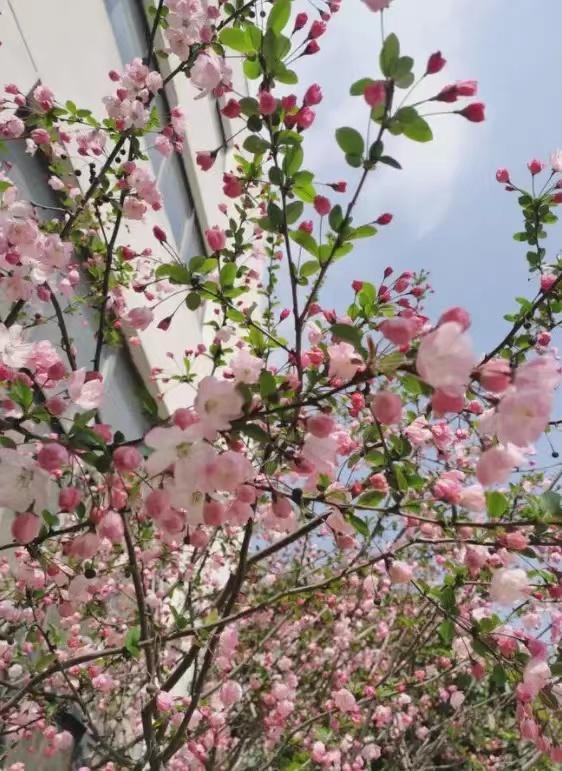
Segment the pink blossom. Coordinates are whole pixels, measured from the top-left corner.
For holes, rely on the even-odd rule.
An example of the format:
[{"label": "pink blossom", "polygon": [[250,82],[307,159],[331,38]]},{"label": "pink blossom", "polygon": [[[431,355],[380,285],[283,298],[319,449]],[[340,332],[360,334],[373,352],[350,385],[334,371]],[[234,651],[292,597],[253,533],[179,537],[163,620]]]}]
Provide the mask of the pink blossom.
[{"label": "pink blossom", "polygon": [[307,428],[310,433],[319,438],[326,438],[334,431],[335,425],[334,419],[329,415],[319,413],[308,418],[307,421]]},{"label": "pink blossom", "polygon": [[243,694],[242,688],[239,683],[233,680],[227,680],[222,686],[219,692],[220,699],[224,707],[227,708],[233,705],[241,699]]},{"label": "pink blossom", "polygon": [[41,527],[41,519],[34,514],[30,512],[19,514],[13,519],[11,530],[12,535],[15,541],[22,544],[27,544],[34,540],[39,534]]},{"label": "pink blossom", "polygon": [[135,329],[140,330],[145,330],[152,322],[154,318],[154,315],[151,309],[147,307],[140,307],[129,310],[124,320]]},{"label": "pink blossom", "polygon": [[476,360],[469,340],[463,332],[461,325],[454,321],[450,321],[442,324],[432,332],[422,338],[418,351],[416,364],[418,372],[424,381],[435,388],[453,392],[465,389]]},{"label": "pink blossom", "polygon": [[408,583],[411,580],[414,570],[413,566],[398,560],[394,560],[388,570],[388,574],[392,584]]},{"label": "pink blossom", "polygon": [[498,358],[494,358],[485,363],[480,369],[480,382],[485,389],[494,393],[502,393],[506,390],[510,383],[511,371],[509,363],[506,359]]},{"label": "pink blossom", "polygon": [[376,12],[381,11],[389,7],[391,0],[363,0],[363,1],[371,11]]},{"label": "pink blossom", "polygon": [[102,518],[97,526],[97,533],[102,538],[106,538],[113,543],[118,543],[123,539],[124,531],[124,525],[121,517],[116,511],[108,511]]},{"label": "pink blossom", "polygon": [[476,468],[476,474],[479,482],[485,487],[497,484],[504,484],[507,480],[513,470],[521,460],[520,455],[512,448],[496,445],[485,451],[481,455]]},{"label": "pink blossom", "polygon": [[536,441],[542,434],[548,423],[552,406],[552,395],[545,389],[514,389],[504,395],[498,407],[496,419],[496,432],[499,440],[505,444],[510,442],[520,447],[524,447]]},{"label": "pink blossom", "polygon": [[[551,677],[551,671],[546,661],[536,659],[532,658],[527,664],[523,672],[523,684],[533,699],[549,682]],[[512,602],[517,601],[512,599]]]},{"label": "pink blossom", "polygon": [[357,703],[355,698],[349,690],[345,688],[342,688],[333,694],[333,699],[337,708],[343,712],[349,713],[355,711],[357,708]]},{"label": "pink blossom", "polygon": [[387,391],[380,391],[374,397],[371,402],[371,409],[376,419],[384,425],[392,425],[400,422],[402,415],[402,402],[400,398],[397,394]]},{"label": "pink blossom", "polygon": [[207,438],[213,439],[218,431],[231,429],[231,421],[242,415],[243,397],[233,384],[225,381],[221,381],[212,376],[207,376],[200,381],[194,404],[195,410],[202,422]]},{"label": "pink blossom", "polygon": [[397,317],[383,321],[378,327],[384,337],[389,340],[398,347],[406,347],[415,336],[417,332],[417,326],[413,319],[404,317]]},{"label": "pink blossom", "polygon": [[141,455],[135,447],[129,446],[123,446],[117,448],[113,453],[113,461],[117,470],[126,473],[133,471],[139,468],[143,460]]},{"label": "pink blossom", "polygon": [[80,368],[71,374],[67,392],[74,403],[86,410],[95,409],[100,406],[104,389],[102,380],[96,378],[86,381],[86,368]]},{"label": "pink blossom", "polygon": [[55,442],[51,442],[42,446],[37,456],[37,461],[40,467],[50,472],[59,470],[64,466],[68,464],[69,458],[69,454],[65,447],[60,444]]},{"label": "pink blossom", "polygon": [[363,368],[363,361],[351,344],[346,342],[342,342],[333,344],[328,347],[329,362],[329,376],[338,378],[344,381],[348,381],[352,379],[359,370]]},{"label": "pink blossom", "polygon": [[249,384],[253,384],[258,382],[264,364],[263,360],[251,354],[245,350],[240,350],[230,362],[230,367],[237,382]]},{"label": "pink blossom", "polygon": [[174,703],[174,699],[173,695],[168,692],[164,691],[159,691],[156,697],[156,702],[157,708],[159,712],[168,712],[172,707]]},{"label": "pink blossom", "polygon": [[480,484],[473,484],[461,490],[459,498],[459,504],[464,508],[472,512],[483,512],[486,508],[486,501],[484,491]]}]

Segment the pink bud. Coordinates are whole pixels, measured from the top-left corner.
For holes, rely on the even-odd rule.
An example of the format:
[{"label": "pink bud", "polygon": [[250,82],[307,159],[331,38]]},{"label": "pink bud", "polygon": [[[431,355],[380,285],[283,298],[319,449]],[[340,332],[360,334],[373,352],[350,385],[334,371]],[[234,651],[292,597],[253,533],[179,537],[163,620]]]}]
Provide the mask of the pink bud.
[{"label": "pink bud", "polygon": [[116,469],[122,472],[130,472],[136,470],[142,463],[142,457],[136,448],[132,447],[123,446],[116,449],[113,454],[113,459]]},{"label": "pink bud", "polygon": [[277,107],[277,100],[270,92],[266,91],[261,91],[258,98],[259,104],[259,109],[262,115],[270,115],[274,113]]},{"label": "pink bud", "polygon": [[225,232],[221,228],[217,226],[213,226],[212,228],[206,230],[205,235],[208,243],[213,252],[219,251],[225,248],[226,242],[226,236]]},{"label": "pink bud", "polygon": [[157,240],[161,243],[166,243],[167,241],[167,236],[164,230],[157,225],[156,224],[153,228],[153,234]]},{"label": "pink bud", "polygon": [[439,324],[443,324],[447,322],[456,322],[462,327],[463,331],[470,327],[471,321],[469,313],[461,307],[455,306],[445,311],[441,316],[439,320]]},{"label": "pink bud", "polygon": [[511,379],[511,371],[509,363],[506,359],[498,358],[494,358],[485,363],[480,369],[480,382],[485,389],[493,393],[503,393],[509,386]]},{"label": "pink bud", "polygon": [[538,174],[544,169],[545,165],[543,162],[537,159],[534,159],[528,162],[527,166],[530,172],[533,176]]},{"label": "pink bud", "polygon": [[446,61],[442,56],[440,50],[430,55],[427,63],[426,70],[426,75],[430,75],[435,74],[439,72],[445,67]]},{"label": "pink bud", "polygon": [[390,213],[384,213],[377,218],[376,223],[382,226],[389,224],[392,220],[394,216]]},{"label": "pink bud", "polygon": [[197,422],[197,416],[193,410],[186,408],[178,408],[173,415],[173,423],[181,429],[185,429]]},{"label": "pink bud", "polygon": [[312,84],[307,90],[304,96],[303,103],[307,106],[313,106],[319,104],[322,100],[323,97],[321,88],[319,84]]},{"label": "pink bud", "polygon": [[198,152],[196,155],[196,162],[203,171],[207,171],[214,165],[216,158],[215,153],[205,152]]},{"label": "pink bud", "polygon": [[557,276],[551,273],[541,274],[540,285],[541,291],[546,293],[550,290],[557,281]]},{"label": "pink bud", "polygon": [[61,511],[72,512],[76,510],[81,501],[82,497],[81,491],[75,487],[65,487],[60,490],[59,494],[58,503]]},{"label": "pink bud", "polygon": [[305,12],[301,12],[296,15],[295,20],[293,31],[294,32],[298,31],[303,28],[307,24],[308,20],[308,16]]},{"label": "pink bud", "polygon": [[500,183],[504,184],[508,184],[510,180],[509,173],[508,169],[501,168],[496,171],[496,180]]},{"label": "pink bud", "polygon": [[363,282],[359,280],[354,280],[352,283],[352,288],[356,293],[360,291],[363,288],[364,282]]},{"label": "pink bud", "polygon": [[117,512],[109,510],[101,519],[97,527],[97,532],[100,537],[106,538],[113,543],[118,543],[123,539],[124,531],[124,525],[121,517]]},{"label": "pink bud", "polygon": [[402,416],[402,403],[400,398],[397,394],[387,391],[381,391],[376,394],[371,402],[371,409],[376,419],[384,425],[390,425],[399,423]]},{"label": "pink bud", "polygon": [[313,55],[317,53],[320,49],[320,47],[316,40],[311,40],[307,45],[304,50],[304,55]]},{"label": "pink bud", "polygon": [[240,104],[237,99],[230,99],[225,106],[221,109],[221,113],[227,117],[233,119],[239,117],[241,113],[241,109]]},{"label": "pink bud", "polygon": [[310,433],[319,438],[326,438],[334,431],[335,425],[334,419],[329,415],[320,413],[315,415],[314,415],[307,419],[307,428]]},{"label": "pink bud", "polygon": [[69,457],[68,452],[65,447],[55,442],[43,445],[37,456],[37,461],[40,467],[51,472],[61,469],[60,468],[68,463]]},{"label": "pink bud", "polygon": [[12,535],[15,541],[22,544],[27,544],[34,540],[39,534],[41,527],[41,519],[31,512],[28,512],[17,515],[12,522],[11,531]]},{"label": "pink bud", "polygon": [[369,84],[365,88],[363,94],[365,100],[368,105],[373,108],[381,104],[384,104],[386,100],[386,85],[384,81],[379,80]]},{"label": "pink bud", "polygon": [[214,500],[204,502],[203,511],[203,519],[206,525],[216,527],[220,526],[226,522],[226,510],[221,502]]},{"label": "pink bud", "polygon": [[309,40],[314,40],[318,38],[324,34],[326,30],[327,26],[325,22],[319,20],[315,20],[311,25],[308,37]]},{"label": "pink bud", "polygon": [[145,506],[149,516],[155,519],[158,519],[168,512],[171,507],[170,495],[166,490],[156,489],[150,492],[145,501]]},{"label": "pink bud", "polygon": [[449,413],[458,413],[462,411],[464,404],[464,398],[463,394],[453,394],[437,389],[432,396],[432,409],[434,414],[439,417]]},{"label": "pink bud", "polygon": [[313,205],[316,211],[320,216],[324,216],[329,214],[331,209],[331,205],[329,199],[321,195],[317,195],[314,199]]},{"label": "pink bud", "polygon": [[388,574],[393,584],[402,583],[406,583],[410,581],[414,572],[412,566],[401,561],[394,561],[388,570]]},{"label": "pink bud", "polygon": [[464,117],[468,120],[472,122],[483,122],[485,119],[485,105],[482,103],[473,103],[468,105],[463,109],[456,113]]}]

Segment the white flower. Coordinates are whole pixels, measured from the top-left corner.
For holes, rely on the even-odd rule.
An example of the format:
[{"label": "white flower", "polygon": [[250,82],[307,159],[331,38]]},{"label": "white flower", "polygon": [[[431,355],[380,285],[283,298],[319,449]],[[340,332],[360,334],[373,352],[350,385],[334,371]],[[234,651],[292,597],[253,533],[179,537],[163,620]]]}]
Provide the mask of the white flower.
[{"label": "white flower", "polygon": [[38,512],[49,508],[51,497],[55,488],[49,474],[39,467],[33,458],[18,451],[8,448],[0,448],[0,505],[19,512],[26,511],[34,502],[34,509]]},{"label": "white flower", "polygon": [[259,358],[252,355],[247,350],[242,350],[230,361],[230,367],[237,381],[242,383],[253,384],[257,382],[263,367],[263,361]]},{"label": "white flower", "polygon": [[29,358],[33,350],[33,344],[24,342],[23,331],[21,325],[14,325],[8,328],[3,324],[0,324],[0,358],[5,365],[16,369],[26,366]]},{"label": "white flower", "polygon": [[528,595],[529,589],[528,578],[526,573],[523,569],[517,568],[512,569],[508,568],[500,568],[494,572],[490,585],[489,593],[492,600],[505,605],[512,604],[523,599]]}]

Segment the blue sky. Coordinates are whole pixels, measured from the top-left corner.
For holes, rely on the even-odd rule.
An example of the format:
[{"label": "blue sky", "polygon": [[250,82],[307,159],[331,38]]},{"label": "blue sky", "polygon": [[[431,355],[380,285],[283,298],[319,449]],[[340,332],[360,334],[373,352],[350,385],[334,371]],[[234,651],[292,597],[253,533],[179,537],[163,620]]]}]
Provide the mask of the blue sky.
[{"label": "blue sky", "polygon": [[[415,57],[418,72],[423,71],[428,54],[439,49],[448,61],[444,71],[430,79],[431,93],[458,79],[477,79],[480,87],[477,99],[487,104],[487,122],[474,125],[457,116],[437,116],[431,119],[435,140],[423,146],[402,138],[392,138],[385,149],[402,162],[403,172],[385,168],[373,176],[357,208],[356,224],[370,220],[385,210],[393,213],[396,219],[374,239],[359,243],[354,252],[334,266],[326,286],[323,304],[343,310],[351,298],[350,280],[356,277],[378,283],[384,265],[391,264],[396,270],[428,268],[435,293],[427,307],[433,317],[449,305],[461,304],[472,313],[474,345],[481,353],[493,346],[507,327],[501,316],[515,307],[514,296],[534,294],[536,279],[529,283],[524,246],[512,240],[512,233],[521,228],[517,201],[495,181],[495,169],[504,165],[523,186],[529,181],[525,163],[532,157],[547,159],[551,150],[562,146],[562,114],[560,94],[560,31],[562,27],[562,4],[561,0],[396,0],[385,14],[385,30],[398,33],[403,53]],[[361,99],[349,96],[349,84],[362,76],[377,76],[380,35],[379,15],[371,13],[360,0],[343,0],[341,10],[331,22],[328,34],[320,40],[322,53],[300,60],[299,75],[303,88],[315,81],[322,83],[325,99],[317,108],[317,119],[307,138],[307,165],[322,180],[348,179],[350,190],[360,172],[347,168],[333,135],[338,126],[366,127],[367,108]],[[550,254],[557,253],[560,229],[550,227]],[[329,191],[331,200],[348,198]]]}]

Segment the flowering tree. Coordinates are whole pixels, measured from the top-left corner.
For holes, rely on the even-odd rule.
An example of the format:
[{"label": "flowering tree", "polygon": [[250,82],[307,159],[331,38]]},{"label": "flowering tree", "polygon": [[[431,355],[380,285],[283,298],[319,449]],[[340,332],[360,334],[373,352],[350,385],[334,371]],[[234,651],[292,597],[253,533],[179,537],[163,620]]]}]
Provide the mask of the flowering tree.
[{"label": "flowering tree", "polygon": [[[357,175],[352,192],[341,181],[322,186],[304,165],[303,140],[323,97],[319,84],[305,84],[304,95],[291,92],[300,58],[317,54],[338,1],[311,20],[289,0],[203,5],[191,0],[158,0],[146,56],[109,75],[113,85],[102,120],[39,85],[28,98],[10,84],[0,105],[0,135],[45,157],[60,205],[56,218],[23,199],[7,174],[0,178],[0,293],[8,308],[0,328],[0,503],[12,526],[0,566],[0,714],[7,745],[41,733],[46,756],[70,747],[82,769],[241,769],[552,768],[562,761],[558,644],[562,635],[561,500],[556,484],[533,465],[532,446],[558,424],[551,414],[561,369],[550,340],[562,314],[560,261],[550,261],[543,243],[557,204],[562,155],[553,154],[550,174],[538,192],[543,163],[532,161],[530,192],[500,169],[496,179],[520,197],[529,270],[538,287],[532,300],[519,299],[510,330],[480,361],[470,345],[468,313],[455,304],[435,321],[424,315],[427,275],[385,271],[378,286],[357,276],[352,305],[336,312],[322,306],[322,288],[336,260],[352,262],[354,241],[375,236],[393,217],[358,224],[353,215],[366,180],[380,165],[402,168],[385,146],[433,139],[428,114],[451,103],[452,119],[484,120],[473,80],[435,87],[432,98],[416,101],[415,86],[432,80],[447,64],[439,52],[417,69],[392,32],[381,39],[379,65],[351,86],[351,95],[363,102],[368,131],[342,126],[333,141]],[[182,149],[183,115],[176,107],[161,126],[152,103],[167,81],[181,74],[207,95],[244,131],[233,171],[224,175],[224,204],[207,236],[208,253],[182,263],[160,227],[142,253],[127,245],[127,223],[162,205],[144,153],[147,141],[166,156]],[[175,314],[162,317],[163,300],[172,296],[193,311],[204,302],[214,341],[185,358],[183,373],[162,375],[194,386],[194,399],[139,437],[126,437],[100,421],[102,352],[154,324],[165,342]],[[79,301],[97,310],[96,347],[91,369],[80,368],[66,320]],[[239,53],[256,95],[239,99],[232,87],[226,51]],[[78,188],[71,160],[87,157],[91,173],[88,187]],[[363,24],[373,22],[390,0],[365,0]],[[201,148],[197,163],[208,170],[224,148]],[[278,283],[285,270],[290,288],[290,307],[280,310]],[[40,339],[42,322],[53,315],[58,327],[57,340]],[[157,69],[160,55],[175,63],[165,81]],[[194,357],[209,364],[203,377],[195,374]]]}]

